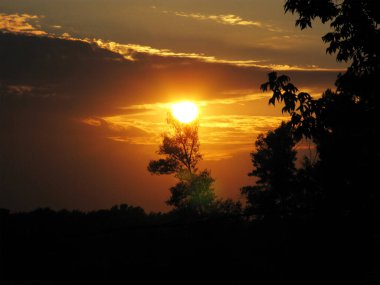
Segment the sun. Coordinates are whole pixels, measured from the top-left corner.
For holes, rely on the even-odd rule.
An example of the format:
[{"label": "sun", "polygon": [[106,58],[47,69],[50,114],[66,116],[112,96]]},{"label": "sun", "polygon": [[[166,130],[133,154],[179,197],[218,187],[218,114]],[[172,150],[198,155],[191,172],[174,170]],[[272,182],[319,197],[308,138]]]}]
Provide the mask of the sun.
[{"label": "sun", "polygon": [[183,123],[189,123],[194,120],[195,120],[199,113],[197,105],[195,103],[187,101],[183,101],[183,102],[176,103],[171,106],[173,116],[178,120]]}]

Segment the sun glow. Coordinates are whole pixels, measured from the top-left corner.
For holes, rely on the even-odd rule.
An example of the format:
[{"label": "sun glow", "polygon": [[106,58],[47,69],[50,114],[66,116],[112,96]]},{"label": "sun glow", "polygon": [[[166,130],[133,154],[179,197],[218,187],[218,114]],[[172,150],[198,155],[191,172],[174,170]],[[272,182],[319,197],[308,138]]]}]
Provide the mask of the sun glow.
[{"label": "sun glow", "polygon": [[173,116],[178,120],[183,123],[189,123],[194,120],[195,120],[199,113],[197,105],[195,103],[187,101],[183,101],[185,102],[181,102],[173,104],[171,108]]}]

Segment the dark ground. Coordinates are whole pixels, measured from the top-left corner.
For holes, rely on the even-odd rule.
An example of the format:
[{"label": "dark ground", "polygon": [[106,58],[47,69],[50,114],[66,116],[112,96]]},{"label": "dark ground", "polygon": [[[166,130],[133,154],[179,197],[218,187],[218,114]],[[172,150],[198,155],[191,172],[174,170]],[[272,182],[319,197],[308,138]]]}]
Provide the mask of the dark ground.
[{"label": "dark ground", "polygon": [[[29,213],[10,214],[5,211],[1,212],[1,279],[17,280],[21,279],[48,280],[94,279],[105,280],[120,278],[125,281],[132,278],[164,280],[179,283],[194,281],[201,283],[207,279],[232,284],[248,283],[253,284],[282,283],[286,281],[303,284],[323,284],[327,283],[340,284],[380,284],[380,226],[350,219],[335,221],[318,220],[300,221],[293,220],[283,221],[248,222],[240,217],[227,217],[189,218],[169,214],[159,215],[146,215],[142,210],[136,208],[128,211],[108,210],[87,213],[62,211],[58,212],[42,209]],[[67,284],[53,281],[36,281],[32,283],[17,281],[3,281],[2,284]]]}]

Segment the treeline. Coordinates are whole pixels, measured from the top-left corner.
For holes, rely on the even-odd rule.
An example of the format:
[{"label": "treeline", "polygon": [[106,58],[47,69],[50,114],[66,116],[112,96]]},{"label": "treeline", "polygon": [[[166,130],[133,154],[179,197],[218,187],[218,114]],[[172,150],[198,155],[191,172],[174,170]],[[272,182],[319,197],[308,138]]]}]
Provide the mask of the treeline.
[{"label": "treeline", "polygon": [[29,212],[15,212],[11,213],[8,209],[0,209],[0,218],[2,226],[6,224],[21,235],[24,233],[28,234],[35,233],[39,234],[45,231],[53,232],[55,231],[59,234],[63,234],[67,232],[76,233],[90,231],[94,232],[101,231],[108,231],[136,227],[174,226],[178,224],[183,224],[200,222],[205,221],[224,221],[229,219],[238,220],[244,220],[248,218],[245,215],[244,210],[240,203],[228,199],[215,202],[213,211],[202,215],[198,215],[192,211],[187,209],[179,209],[167,212],[154,212],[146,213],[142,207],[125,204],[115,205],[108,209],[103,209],[91,211],[69,210],[64,209],[60,210],[54,210],[50,208],[38,208]]},{"label": "treeline", "polygon": [[142,281],[148,279],[165,279],[169,276],[181,276],[188,281],[194,281],[204,278],[239,284],[247,281],[271,283],[288,281],[311,284],[323,282],[327,279],[338,282],[367,282],[378,281],[377,266],[378,236],[367,228],[377,229],[377,225],[345,218],[317,220],[276,219],[250,220],[244,215],[215,215],[195,216],[175,211],[167,213],[145,213],[142,208],[130,206],[124,204],[110,209],[87,212],[44,209],[40,209],[27,213],[11,213],[1,210],[0,229],[0,275],[1,279],[98,279],[104,281],[115,278],[119,278],[124,281],[137,278]]}]

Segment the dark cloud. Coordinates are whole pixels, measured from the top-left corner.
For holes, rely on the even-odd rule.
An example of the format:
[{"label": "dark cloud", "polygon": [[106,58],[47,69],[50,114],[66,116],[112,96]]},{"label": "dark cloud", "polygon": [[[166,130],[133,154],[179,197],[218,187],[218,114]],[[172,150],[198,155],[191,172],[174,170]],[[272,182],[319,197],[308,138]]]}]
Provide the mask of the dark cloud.
[{"label": "dark cloud", "polygon": [[[53,108],[72,110],[78,112],[103,114],[109,112],[113,115],[119,107],[134,104],[162,101],[168,99],[168,94],[179,92],[196,91],[207,99],[222,97],[222,91],[242,89],[258,89],[259,84],[263,82],[269,69],[254,67],[243,67],[230,64],[205,62],[198,59],[153,55],[148,53],[136,52],[134,56],[135,61],[128,61],[121,55],[82,41],[1,33],[0,38],[0,57],[2,63],[0,67],[0,77],[3,86],[31,86],[30,98],[45,98]],[[301,85],[325,86],[331,84],[336,76],[336,72],[318,71],[286,71]]]}]

